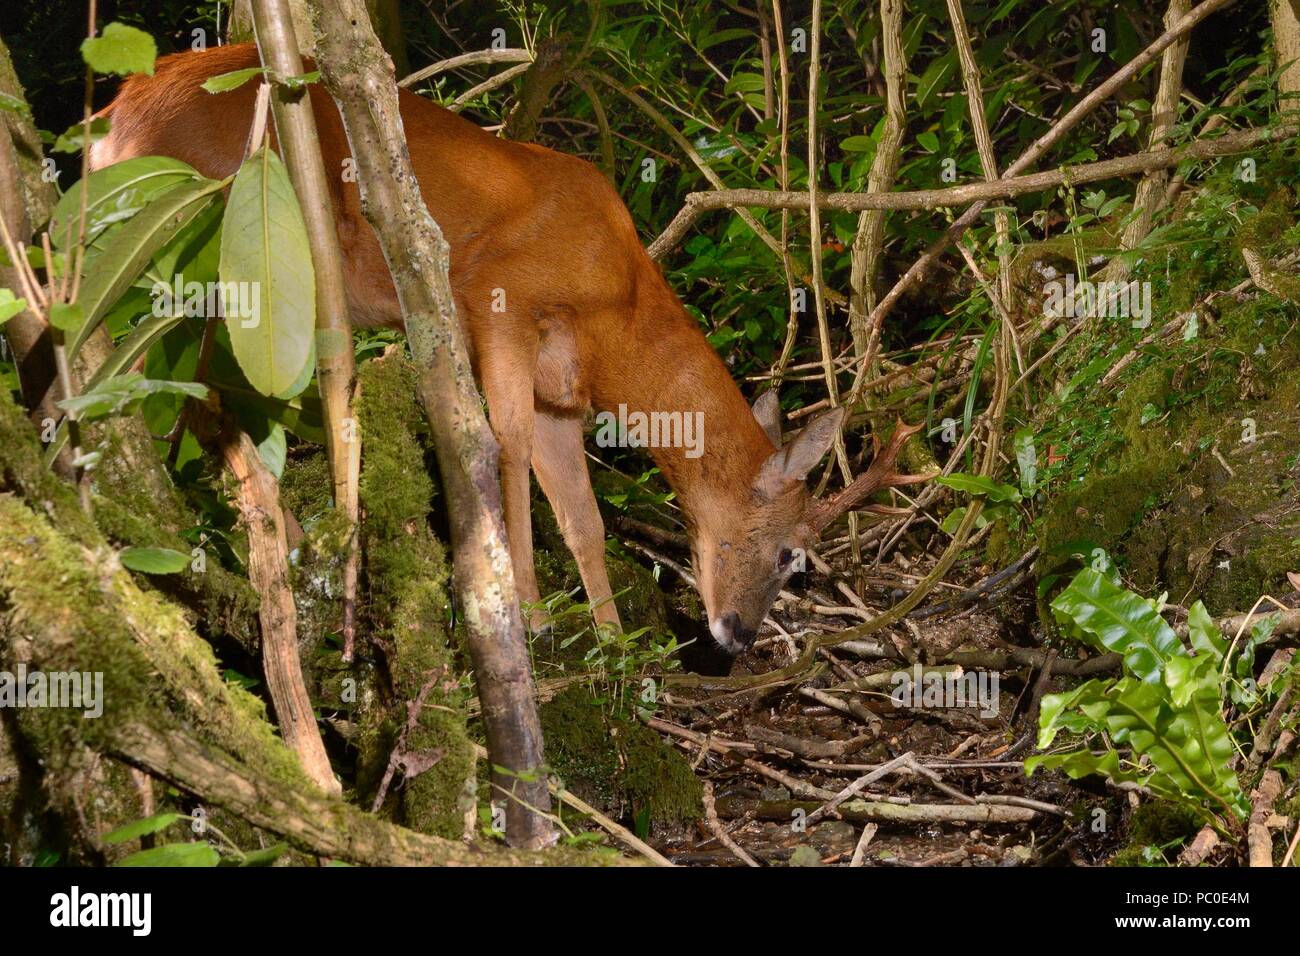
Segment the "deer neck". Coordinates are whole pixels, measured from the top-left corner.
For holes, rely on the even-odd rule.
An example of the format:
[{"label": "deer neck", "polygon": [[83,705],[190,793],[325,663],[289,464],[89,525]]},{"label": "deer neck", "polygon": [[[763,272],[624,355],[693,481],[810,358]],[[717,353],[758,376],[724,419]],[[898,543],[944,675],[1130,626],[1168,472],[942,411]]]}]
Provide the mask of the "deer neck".
[{"label": "deer neck", "polygon": [[697,323],[657,275],[663,294],[652,295],[639,310],[632,328],[620,328],[620,341],[605,353],[614,357],[601,377],[606,386],[593,395],[606,423],[615,418],[630,439],[637,437],[636,426],[644,427],[642,448],[651,456],[674,491],[689,521],[697,523],[713,514],[724,514],[748,499],[757,471],[774,449],[726,367],[702,333]]}]

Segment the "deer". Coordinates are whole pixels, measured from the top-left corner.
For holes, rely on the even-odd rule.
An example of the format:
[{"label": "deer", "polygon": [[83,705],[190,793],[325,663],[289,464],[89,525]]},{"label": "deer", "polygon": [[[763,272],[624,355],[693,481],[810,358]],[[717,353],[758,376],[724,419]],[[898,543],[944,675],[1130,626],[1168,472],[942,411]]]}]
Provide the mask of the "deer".
[{"label": "deer", "polygon": [[[428,209],[449,243],[453,298],[497,443],[504,520],[517,593],[536,608],[541,598],[534,563],[530,507],[530,470],[535,475],[576,563],[596,624],[622,628],[605,565],[605,530],[585,460],[585,423],[593,412],[690,417],[703,425],[702,440],[693,452],[669,440],[647,449],[683,510],[696,583],[713,640],[732,656],[745,652],[799,561],[830,523],[883,489],[924,481],[927,476],[900,474],[895,463],[904,441],[921,427],[899,424],[867,469],[838,493],[822,500],[811,496],[805,481],[831,447],[845,423],[845,407],[828,410],[784,441],[777,392],[768,390],[751,406],[638,237],[631,215],[610,180],[592,163],[539,145],[505,140],[421,96],[401,89],[399,105],[412,162]],[[92,147],[92,168],[150,154],[172,157],[217,180],[239,169],[254,111],[255,82],[213,95],[200,88],[212,76],[261,66],[255,44],[237,44],[161,57],[153,75],[131,75],[102,113],[111,130]],[[342,173],[352,154],[338,110],[326,91],[314,83],[308,89],[326,170],[331,171],[331,202],[345,267],[353,325],[402,329],[403,317],[379,243],[362,213],[358,186]],[[539,629],[545,615],[535,610],[529,624]]]}]

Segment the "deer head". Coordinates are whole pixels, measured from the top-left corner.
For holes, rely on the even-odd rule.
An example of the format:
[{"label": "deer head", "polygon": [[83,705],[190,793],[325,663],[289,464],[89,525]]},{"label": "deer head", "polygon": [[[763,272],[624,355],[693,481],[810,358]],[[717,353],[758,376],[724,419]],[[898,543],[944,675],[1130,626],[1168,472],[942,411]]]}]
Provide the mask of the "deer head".
[{"label": "deer head", "polygon": [[712,636],[728,653],[739,654],[749,646],[776,597],[791,575],[804,567],[808,552],[825,528],[839,516],[852,509],[891,513],[900,510],[877,505],[860,506],[881,489],[922,482],[933,476],[899,474],[895,461],[905,441],[922,427],[899,423],[884,448],[873,436],[875,453],[869,468],[840,492],[825,499],[815,499],[806,488],[806,477],[830,449],[843,424],[846,410],[838,407],[818,417],[783,444],[781,438],[780,411],[775,392],[768,391],[754,403],[753,414],[775,448],[743,488],[735,489],[727,500],[695,517],[692,540],[692,557]]}]

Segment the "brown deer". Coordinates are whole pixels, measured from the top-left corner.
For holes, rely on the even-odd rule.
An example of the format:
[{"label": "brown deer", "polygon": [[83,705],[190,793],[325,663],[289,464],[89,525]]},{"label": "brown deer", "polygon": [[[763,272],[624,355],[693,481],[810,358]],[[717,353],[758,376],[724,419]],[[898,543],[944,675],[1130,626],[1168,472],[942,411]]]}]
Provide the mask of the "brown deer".
[{"label": "brown deer", "polygon": [[[529,507],[530,464],[556,516],[599,622],[619,625],[604,562],[604,530],[584,458],[584,417],[591,409],[703,422],[702,444],[695,450],[664,444],[648,449],[678,497],[689,527],[693,561],[712,636],[733,655],[746,648],[799,557],[829,522],[882,488],[924,480],[896,473],[894,463],[902,441],[916,430],[900,426],[868,470],[827,502],[810,497],[804,480],[830,447],[844,420],[844,409],[828,411],[783,445],[777,396],[766,392],[751,410],[731,376],[640,243],[628,210],[605,177],[592,164],[536,145],[507,141],[418,96],[402,91],[400,105],[410,153],[429,210],[449,241],[456,304],[498,441],[506,528],[520,598],[538,602]],[[256,46],[246,43],[163,57],[154,75],[129,77],[104,114],[112,129],[91,151],[95,168],[133,157],[162,154],[184,161],[208,177],[226,177],[239,168],[254,108],[255,83],[215,95],[199,88],[211,76],[260,65]],[[344,173],[351,152],[336,106],[318,84],[309,90],[327,171],[332,170],[332,205],[346,268],[352,314],[357,325],[403,327],[399,305],[379,244],[361,211],[358,188]]]}]

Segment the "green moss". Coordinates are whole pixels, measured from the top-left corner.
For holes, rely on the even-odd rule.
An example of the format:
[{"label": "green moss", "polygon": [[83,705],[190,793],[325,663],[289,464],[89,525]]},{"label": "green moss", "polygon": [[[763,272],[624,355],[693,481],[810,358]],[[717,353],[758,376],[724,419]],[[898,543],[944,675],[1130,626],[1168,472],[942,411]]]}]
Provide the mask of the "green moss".
[{"label": "green moss", "polygon": [[[1158,848],[1167,854],[1173,849],[1192,836],[1199,830],[1201,823],[1195,812],[1172,802],[1162,800],[1144,802],[1137,807],[1128,823],[1127,834],[1127,845],[1108,860],[1108,865],[1119,867],[1154,865],[1148,858],[1148,848]],[[1154,858],[1158,865],[1159,855]]]},{"label": "green moss", "polygon": [[[1176,604],[1199,597],[1216,613],[1247,609],[1259,595],[1278,587],[1300,559],[1300,514],[1297,509],[1295,449],[1300,441],[1300,384],[1290,372],[1300,360],[1300,341],[1293,334],[1296,308],[1262,291],[1241,303],[1223,296],[1215,302],[1223,314],[1200,310],[1197,336],[1149,350],[1124,377],[1122,390],[1114,397],[1086,383],[1056,411],[1056,429],[1068,430],[1068,470],[1051,487],[1039,526],[1039,541],[1048,560],[1040,563],[1039,574],[1052,573],[1062,561],[1052,550],[1081,539],[1108,550],[1140,591],[1167,592]],[[1081,346],[1072,367],[1078,369],[1094,355],[1109,356],[1103,370],[1126,350]],[[1256,228],[1255,238],[1278,233],[1290,219],[1260,214],[1267,221]]]},{"label": "green moss", "polygon": [[[210,645],[190,633],[183,611],[136,587],[129,575],[116,569],[112,553],[103,547],[89,555],[12,497],[0,497],[0,591],[4,592],[12,614],[40,636],[37,665],[46,670],[102,672],[104,716],[86,721],[79,711],[51,708],[23,711],[23,729],[46,760],[46,770],[73,768],[79,752],[67,742],[78,741],[93,749],[112,751],[116,734],[136,723],[156,727],[168,718],[193,727],[203,740],[252,762],[258,771],[299,786],[310,786],[293,756],[275,737],[260,700],[221,680]],[[166,653],[145,654],[145,648],[166,648]],[[186,696],[172,696],[173,689],[184,687]]]},{"label": "green moss", "polygon": [[[233,639],[251,652],[257,652],[260,641],[258,622],[259,599],[248,580],[223,568],[212,555],[208,555],[202,574],[186,570],[174,575],[160,576],[141,582],[146,586],[152,586],[180,601],[195,612],[194,623],[209,639],[221,634]],[[117,497],[96,496],[94,506],[96,522],[110,540],[121,547],[158,547],[189,553],[193,547],[188,541],[159,524],[148,507]]]},{"label": "green moss", "polygon": [[430,437],[417,396],[415,369],[401,355],[393,354],[362,367],[357,412],[364,444],[360,489],[363,518],[361,528],[366,587],[360,612],[372,626],[373,638],[386,652],[395,708],[367,720],[357,741],[362,758],[358,773],[358,786],[374,787],[406,720],[405,704],[416,699],[426,685],[432,684],[415,728],[404,742],[408,751],[443,751],[436,766],[401,786],[401,812],[407,825],[424,832],[451,837],[463,835],[468,782],[475,776],[475,758],[465,725],[464,694],[449,646],[449,565],[447,553],[429,525],[435,489],[429,470]]},{"label": "green moss", "polygon": [[567,788],[613,816],[627,818],[647,811],[653,824],[673,824],[697,819],[701,814],[701,785],[684,758],[650,729],[639,723],[609,717],[582,687],[570,687],[542,706],[540,714],[548,761]]}]

